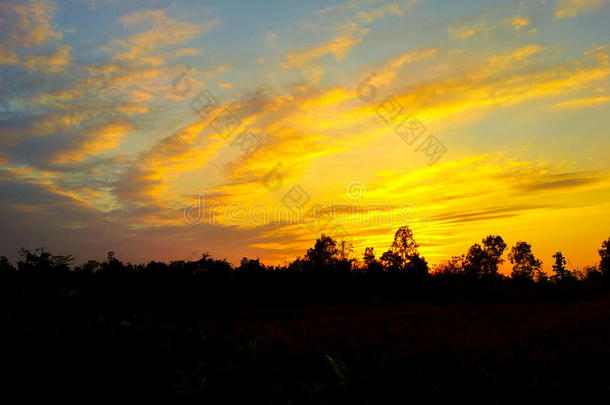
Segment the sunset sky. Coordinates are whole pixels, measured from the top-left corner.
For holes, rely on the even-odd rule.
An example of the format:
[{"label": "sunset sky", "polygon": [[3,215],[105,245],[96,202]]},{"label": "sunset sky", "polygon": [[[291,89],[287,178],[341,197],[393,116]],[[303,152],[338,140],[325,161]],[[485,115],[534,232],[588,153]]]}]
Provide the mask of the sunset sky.
[{"label": "sunset sky", "polygon": [[[78,263],[90,258],[103,259],[109,249],[122,261],[198,259],[204,251],[237,264],[242,255],[278,265],[302,255],[322,232],[352,241],[358,258],[369,245],[380,255],[389,245],[397,227],[410,224],[422,253],[431,265],[463,252],[490,233],[502,235],[509,246],[526,239],[549,272],[553,253],[561,249],[574,267],[598,264],[597,250],[610,231],[610,0],[446,1],[419,0],[279,1],[44,0],[0,2],[0,254],[15,259],[19,248],[45,247],[58,254],[75,254]],[[296,198],[305,213],[319,206],[323,219],[305,224],[291,218]],[[363,208],[385,206],[382,220]]]}]

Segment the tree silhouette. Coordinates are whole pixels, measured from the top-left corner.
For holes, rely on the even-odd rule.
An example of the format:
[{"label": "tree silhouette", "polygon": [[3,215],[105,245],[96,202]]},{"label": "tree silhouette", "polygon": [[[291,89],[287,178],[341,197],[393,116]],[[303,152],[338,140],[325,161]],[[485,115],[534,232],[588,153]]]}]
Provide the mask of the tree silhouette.
[{"label": "tree silhouette", "polygon": [[376,258],[373,247],[366,247],[363,257],[363,261],[367,272],[370,273],[378,273],[383,271],[383,266]]},{"label": "tree silhouette", "polygon": [[306,259],[311,262],[314,268],[323,268],[328,267],[334,264],[338,258],[339,253],[336,242],[332,237],[322,234],[320,238],[316,240],[314,247],[309,249],[306,254]]},{"label": "tree silhouette", "polygon": [[261,263],[259,259],[250,259],[243,257],[240,262],[240,266],[236,270],[237,272],[250,274],[255,273],[260,273],[265,271],[265,266]]},{"label": "tree silhouette", "polygon": [[515,279],[533,280],[534,276],[541,276],[541,272],[542,262],[534,256],[531,250],[531,245],[528,243],[523,241],[519,241],[512,248],[508,256],[510,261],[513,265],[513,269],[511,277]]},{"label": "tree silhouette", "polygon": [[[428,278],[428,267],[407,227],[399,229],[389,250],[378,259],[372,246],[365,249],[362,264],[367,273],[349,271],[353,263],[352,245],[322,234],[303,257],[278,267],[266,267],[257,259],[242,258],[235,268],[224,259],[216,260],[207,253],[192,261],[154,262],[136,265],[120,262],[111,251],[103,263],[91,260],[70,271],[71,256],[55,255],[43,249],[22,250],[17,272],[5,257],[0,257],[0,299],[3,305],[3,337],[10,337],[5,346],[11,372],[23,365],[18,378],[31,375],[30,364],[49,364],[42,377],[51,383],[45,392],[56,388],[79,389],[85,403],[93,390],[106,390],[113,396],[137,392],[141,399],[157,395],[167,403],[222,402],[229,391],[238,393],[229,403],[263,402],[253,391],[275,400],[278,387],[292,399],[302,392],[311,393],[302,403],[359,402],[362,381],[370,381],[372,395],[369,403],[379,402],[377,384],[398,371],[402,364],[385,365],[386,352],[395,341],[426,342],[430,336],[443,335],[446,322],[457,340],[481,338],[468,348],[469,353],[480,345],[487,352],[488,333],[482,329],[523,317],[527,309],[538,307],[536,316],[523,323],[510,350],[532,356],[531,362],[511,364],[509,372],[525,367],[539,370],[538,353],[530,353],[525,336],[554,345],[547,337],[569,333],[590,321],[589,331],[598,332],[600,316],[590,317],[591,297],[603,309],[608,295],[597,267],[568,271],[566,259],[560,251],[553,255],[554,284],[542,284],[541,265],[527,242],[519,242],[511,248],[508,257],[513,266],[513,278],[537,281],[519,284],[497,274],[506,246],[501,237],[492,235],[471,246],[466,254],[454,257],[437,266],[432,277]],[[401,391],[413,375],[423,370],[437,380],[437,365],[429,371],[430,345],[426,343],[414,353],[397,345],[398,351],[410,353],[403,364],[414,364],[407,374],[394,380]],[[566,349],[604,341],[605,329],[600,339],[586,339],[586,333],[564,347],[552,346],[553,353],[562,353],[548,368],[549,373],[565,360],[565,371],[584,364]],[[453,370],[463,373],[472,367],[444,349],[432,360],[451,371],[443,379],[454,379]],[[485,376],[467,374],[459,383],[486,381],[489,367],[505,367],[507,357],[505,353],[484,368]],[[599,251],[604,274],[610,274],[610,238]],[[321,345],[303,353],[302,330],[312,333]],[[462,312],[480,317],[454,327],[454,302]],[[250,337],[250,330],[269,330],[283,340],[276,342]],[[362,331],[365,344],[374,335],[380,338],[366,347],[366,357],[361,355],[362,342],[352,342],[351,334]],[[575,317],[559,329],[563,322],[547,322],[549,315]],[[555,310],[584,299],[585,304],[557,315]],[[506,311],[479,311],[480,305],[506,305]],[[494,345],[506,344],[505,328],[499,327]],[[276,332],[275,320],[294,336]],[[409,335],[423,321],[425,329],[415,337]],[[315,318],[329,311],[329,317],[316,324]],[[373,334],[369,331],[394,331],[396,335]],[[308,316],[307,306],[322,307]],[[128,396],[130,403],[151,402]],[[343,344],[349,345],[346,357],[341,358]],[[459,384],[451,384],[447,391],[450,396]],[[343,316],[356,326],[346,328]],[[471,283],[467,275],[476,275],[477,283]],[[325,342],[333,333],[338,342]],[[295,374],[285,373],[296,363]],[[174,390],[186,398],[174,398]],[[363,356],[363,364],[353,362]],[[338,309],[325,311],[331,305]]]},{"label": "tree silhouette", "polygon": [[344,261],[349,261],[353,260],[350,255],[353,253],[353,243],[348,241],[342,240],[338,243],[337,251],[338,249],[338,259]]},{"label": "tree silhouette", "polygon": [[4,273],[11,272],[15,271],[15,268],[13,267],[5,256],[1,256],[0,259],[0,273]]},{"label": "tree silhouette", "polygon": [[101,263],[95,260],[88,260],[88,261],[76,269],[75,270],[86,273],[91,274],[95,273],[97,271],[101,268]]},{"label": "tree silhouette", "polygon": [[418,246],[414,239],[411,229],[407,226],[401,226],[396,232],[390,249],[382,254],[381,259],[382,262],[389,271],[398,271],[405,270],[407,263],[414,257],[418,255],[417,248]]},{"label": "tree silhouette", "polygon": [[482,245],[478,244],[471,246],[464,258],[463,266],[466,277],[476,280],[484,276],[488,277],[497,275],[499,265],[503,262],[502,256],[506,248],[506,245],[501,236],[493,235],[489,235],[482,240]]},{"label": "tree silhouette", "polygon": [[21,249],[19,253],[22,259],[18,263],[18,267],[19,271],[28,272],[47,272],[51,271],[58,272],[68,272],[70,269],[70,264],[74,259],[74,257],[70,255],[54,255],[42,248],[36,248],[33,252],[27,249]]},{"label": "tree silhouette", "polygon": [[461,256],[454,256],[436,266],[434,270],[434,275],[447,278],[447,277],[454,278],[458,277],[462,275],[464,271],[464,266],[465,256],[463,255]]},{"label": "tree silhouette", "polygon": [[380,258],[381,262],[386,270],[390,272],[394,272],[403,271],[405,263],[403,258],[396,252],[392,250],[387,250],[389,251],[384,252]]},{"label": "tree silhouette", "polygon": [[404,263],[408,262],[414,257],[419,255],[417,249],[419,246],[414,239],[412,230],[407,226],[402,226],[395,233],[393,242],[391,246],[391,250],[395,253],[399,255],[403,262]]},{"label": "tree silhouette", "polygon": [[366,247],[364,252],[363,259],[365,266],[369,267],[376,259],[374,252],[374,248],[372,247]]},{"label": "tree silhouette", "polygon": [[426,260],[420,256],[417,250],[419,246],[415,241],[411,229],[407,226],[402,226],[395,233],[393,242],[390,249],[382,254],[381,261],[386,269],[390,272],[396,272],[403,271],[416,277],[421,278],[425,277],[428,273],[428,266]]},{"label": "tree silhouette", "polygon": [[483,273],[483,269],[486,262],[487,254],[482,248],[479,244],[475,244],[470,247],[465,257],[464,262],[464,271],[467,278],[472,279],[478,279],[481,275]]},{"label": "tree silhouette", "polygon": [[417,280],[422,280],[429,275],[428,263],[423,257],[418,254],[414,255],[416,256],[412,256],[410,261],[406,264],[407,273]]},{"label": "tree silhouette", "polygon": [[102,263],[100,270],[100,272],[107,274],[116,274],[122,271],[124,267],[122,262],[115,258],[115,255],[113,251],[109,251],[107,254],[107,258],[106,262]]},{"label": "tree silhouette", "polygon": [[552,267],[555,274],[551,278],[552,280],[559,281],[565,281],[570,280],[575,278],[571,271],[568,270],[565,266],[567,262],[565,258],[562,253],[563,252],[557,251],[552,257],[556,260]]},{"label": "tree silhouette", "polygon": [[610,237],[608,240],[604,241],[600,250],[598,251],[600,256],[600,270],[603,276],[607,281],[610,280]]},{"label": "tree silhouette", "polygon": [[482,240],[485,257],[483,263],[483,273],[492,276],[497,274],[499,265],[503,263],[502,256],[507,246],[502,237],[498,235],[489,235]]}]

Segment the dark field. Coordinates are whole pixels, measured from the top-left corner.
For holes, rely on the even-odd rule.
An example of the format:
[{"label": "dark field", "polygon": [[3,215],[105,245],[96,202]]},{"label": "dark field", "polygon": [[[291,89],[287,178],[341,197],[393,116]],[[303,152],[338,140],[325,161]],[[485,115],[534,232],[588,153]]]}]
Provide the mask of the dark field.
[{"label": "dark field", "polygon": [[610,239],[600,249],[600,267],[577,273],[566,269],[564,256],[558,252],[551,277],[542,272],[527,243],[518,243],[509,256],[514,270],[509,278],[497,271],[505,245],[500,237],[490,236],[461,258],[455,258],[431,271],[415,249],[407,227],[398,230],[392,250],[384,253],[380,263],[368,249],[362,265],[335,248],[335,241],[323,235],[305,255],[284,268],[265,267],[257,260],[242,259],[239,268],[205,254],[198,261],[150,262],[145,265],[122,264],[110,251],[106,263],[92,261],[70,269],[70,256],[55,256],[41,250],[24,251],[16,269],[0,257],[0,362],[3,372],[1,392],[14,403],[115,404],[308,404],[467,403],[471,404],[556,403],[610,403]]},{"label": "dark field", "polygon": [[381,403],[443,403],[464,399],[471,403],[557,402],[606,403],[610,397],[610,295],[572,300],[544,299],[517,304],[402,301],[395,302],[374,298],[365,304],[297,306],[291,308],[227,309],[195,310],[179,315],[166,310],[93,311],[87,316],[67,302],[36,313],[25,311],[17,318],[3,309],[2,364],[7,373],[5,391],[16,394],[24,400],[59,398],[63,403]]}]

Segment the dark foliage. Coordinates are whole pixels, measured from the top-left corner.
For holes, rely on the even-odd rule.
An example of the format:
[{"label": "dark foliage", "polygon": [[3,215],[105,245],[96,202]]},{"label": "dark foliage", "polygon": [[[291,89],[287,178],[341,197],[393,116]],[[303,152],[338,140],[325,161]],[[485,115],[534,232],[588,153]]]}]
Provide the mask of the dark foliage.
[{"label": "dark foliage", "polygon": [[398,229],[390,248],[377,259],[373,248],[366,248],[362,263],[352,256],[352,245],[322,235],[304,257],[282,267],[265,266],[257,259],[243,258],[236,268],[205,253],[197,261],[152,262],[140,265],[122,263],[111,251],[103,263],[91,260],[72,268],[73,256],[55,255],[42,249],[22,251],[16,268],[4,257],[0,258],[0,341],[4,398],[17,398],[6,403],[54,402],[86,404],[107,403],[149,404],[240,403],[306,404],[315,403],[370,403],[409,402],[444,403],[466,397],[470,403],[557,402],[573,400],[583,403],[610,399],[607,364],[610,359],[610,297],[606,293],[610,239],[602,244],[600,269],[567,270],[565,257],[559,251],[554,255],[553,276],[547,279],[529,244],[519,241],[507,255],[514,267],[511,278],[498,273],[506,245],[500,236],[490,235],[463,254],[430,270],[408,226]]}]

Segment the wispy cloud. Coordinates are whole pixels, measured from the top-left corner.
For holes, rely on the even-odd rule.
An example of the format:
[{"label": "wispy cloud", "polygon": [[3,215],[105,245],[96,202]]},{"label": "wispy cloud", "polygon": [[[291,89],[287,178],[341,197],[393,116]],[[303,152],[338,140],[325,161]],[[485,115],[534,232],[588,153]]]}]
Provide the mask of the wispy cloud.
[{"label": "wispy cloud", "polygon": [[558,103],[552,105],[551,108],[561,110],[580,109],[596,107],[606,103],[610,102],[610,96],[601,96],[597,97],[578,98],[565,101]]},{"label": "wispy cloud", "polygon": [[87,156],[104,154],[107,151],[117,147],[126,137],[131,127],[128,123],[118,122],[105,125],[102,127],[81,135],[78,139],[71,144],[70,149],[60,151],[55,157],[54,162],[58,163],[79,162],[84,160]]},{"label": "wispy cloud", "polygon": [[329,41],[314,47],[288,53],[283,64],[284,68],[300,67],[318,58],[327,54],[332,54],[336,60],[341,60],[345,58],[349,50],[361,42],[361,37],[366,34],[368,30],[355,25],[343,34],[335,37]]},{"label": "wispy cloud", "polygon": [[220,23],[220,19],[216,19],[200,24],[184,22],[169,17],[161,10],[147,10],[123,16],[121,20],[124,25],[131,27],[147,27],[148,29],[124,39],[115,39],[103,49],[112,50],[118,48],[119,50],[113,54],[112,59],[116,61],[127,61],[131,63],[138,63],[159,66],[165,64],[168,57],[192,53],[198,51],[189,49],[175,52],[161,52],[168,48],[178,46],[184,46],[185,43]]},{"label": "wispy cloud", "polygon": [[583,13],[588,13],[593,12],[599,9],[605,5],[609,4],[608,0],[556,0],[556,12],[555,16],[560,19],[565,18],[571,18]]},{"label": "wispy cloud", "polygon": [[485,21],[485,20],[474,23],[470,23],[465,25],[461,25],[449,28],[448,31],[453,37],[464,40],[479,35],[484,36],[489,35],[500,29],[511,29],[515,31],[519,31],[531,26],[531,21],[525,17],[518,15],[498,21],[492,22]]}]

